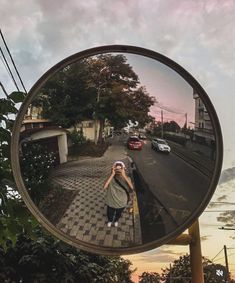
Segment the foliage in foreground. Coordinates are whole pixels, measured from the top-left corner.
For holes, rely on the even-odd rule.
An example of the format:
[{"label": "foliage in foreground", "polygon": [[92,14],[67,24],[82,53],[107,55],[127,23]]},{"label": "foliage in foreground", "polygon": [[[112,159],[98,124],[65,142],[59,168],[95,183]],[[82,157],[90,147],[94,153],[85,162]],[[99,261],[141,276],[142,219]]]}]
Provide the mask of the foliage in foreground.
[{"label": "foliage in foreground", "polygon": [[[167,268],[163,269],[162,276],[162,278],[163,282],[167,283],[171,283],[173,279],[173,283],[190,283],[192,274],[191,273],[190,260],[190,256],[188,255],[183,255],[185,256],[180,256],[179,259],[175,260],[171,268]],[[208,259],[204,257],[202,259],[204,278],[205,283],[222,283],[221,279],[215,276],[215,269],[219,267],[225,268],[221,265],[215,265]]]},{"label": "foliage in foreground", "polygon": [[96,282],[121,282],[132,283],[131,278],[132,271],[130,268],[131,262],[120,257],[108,257],[89,254],[68,246],[59,241],[39,232],[38,238],[34,241],[25,235],[19,235],[14,246],[10,240],[7,241],[7,248],[4,250],[1,246],[0,251],[0,282],[23,283],[39,283],[64,282],[68,283],[83,282],[89,283]]}]

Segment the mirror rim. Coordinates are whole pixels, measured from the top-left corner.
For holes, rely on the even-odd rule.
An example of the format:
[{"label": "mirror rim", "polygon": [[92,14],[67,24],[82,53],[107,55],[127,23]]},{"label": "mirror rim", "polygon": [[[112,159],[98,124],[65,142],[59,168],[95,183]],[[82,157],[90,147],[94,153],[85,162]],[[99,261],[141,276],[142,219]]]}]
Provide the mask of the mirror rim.
[{"label": "mirror rim", "polygon": [[[223,144],[221,128],[215,109],[206,92],[193,76],[177,63],[165,56],[157,52],[140,47],[125,45],[108,45],[91,48],[74,54],[64,59],[56,64],[41,76],[38,80],[32,87],[28,93],[20,108],[13,127],[11,143],[11,162],[13,173],[17,187],[22,198],[29,210],[41,225],[53,235],[68,244],[89,252],[104,255],[122,255],[133,254],[148,251],[168,243],[173,240],[182,233],[194,223],[205,209],[212,197],[214,193],[218,183],[222,167],[223,155]],[[19,161],[19,138],[21,125],[25,114],[29,105],[36,96],[38,91],[46,81],[50,79],[54,74],[69,65],[77,61],[85,58],[103,53],[112,53],[110,52],[121,53],[126,53],[140,55],[157,61],[167,66],[181,76],[197,93],[202,100],[209,114],[214,131],[216,146],[216,157],[214,170],[209,187],[201,203],[196,210],[192,212],[188,218],[175,230],[161,238],[141,245],[130,247],[121,248],[103,247],[79,240],[75,239],[58,229],[50,222],[47,219],[34,203],[30,197],[25,186],[21,175],[21,171]]]}]

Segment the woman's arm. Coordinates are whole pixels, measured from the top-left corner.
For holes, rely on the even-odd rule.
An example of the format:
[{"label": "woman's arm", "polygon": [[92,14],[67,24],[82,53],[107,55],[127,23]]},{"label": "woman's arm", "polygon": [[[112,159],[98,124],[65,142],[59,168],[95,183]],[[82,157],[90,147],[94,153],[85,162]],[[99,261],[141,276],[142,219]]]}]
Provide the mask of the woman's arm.
[{"label": "woman's arm", "polygon": [[112,172],[110,176],[106,181],[103,187],[103,189],[107,189],[109,185],[115,174],[114,168],[112,168]]},{"label": "woman's arm", "polygon": [[134,187],[131,181],[127,176],[125,172],[125,170],[123,167],[122,172],[122,176],[128,185],[133,191]]}]

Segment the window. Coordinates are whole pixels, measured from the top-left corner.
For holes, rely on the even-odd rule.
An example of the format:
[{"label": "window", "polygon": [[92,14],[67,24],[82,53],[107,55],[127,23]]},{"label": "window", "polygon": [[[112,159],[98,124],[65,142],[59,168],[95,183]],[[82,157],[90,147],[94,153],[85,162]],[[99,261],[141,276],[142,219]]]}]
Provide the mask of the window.
[{"label": "window", "polygon": [[25,124],[25,130],[27,130],[32,129],[32,124]]},{"label": "window", "polygon": [[93,126],[93,122],[84,122],[83,125],[84,128],[92,128]]},{"label": "window", "polygon": [[34,124],[32,124],[33,128],[40,128],[40,124],[38,123]]}]

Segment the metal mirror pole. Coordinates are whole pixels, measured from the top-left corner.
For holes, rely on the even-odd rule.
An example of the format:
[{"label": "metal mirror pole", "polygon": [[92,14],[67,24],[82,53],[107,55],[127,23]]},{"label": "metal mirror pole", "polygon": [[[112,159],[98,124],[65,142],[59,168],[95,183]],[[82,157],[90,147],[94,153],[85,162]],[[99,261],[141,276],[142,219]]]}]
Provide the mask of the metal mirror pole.
[{"label": "metal mirror pole", "polygon": [[188,230],[188,234],[182,234],[175,239],[168,243],[170,245],[189,245],[190,253],[190,260],[192,279],[191,283],[204,283],[204,278],[202,260],[201,246],[200,237],[199,223],[197,219],[196,221]]},{"label": "metal mirror pole", "polygon": [[192,239],[189,245],[190,249],[190,260],[192,276],[192,283],[204,283],[204,279],[202,262],[201,243],[200,239],[200,235],[199,224],[198,219],[189,229],[189,234],[192,238]]}]

